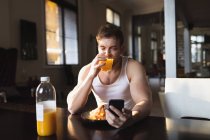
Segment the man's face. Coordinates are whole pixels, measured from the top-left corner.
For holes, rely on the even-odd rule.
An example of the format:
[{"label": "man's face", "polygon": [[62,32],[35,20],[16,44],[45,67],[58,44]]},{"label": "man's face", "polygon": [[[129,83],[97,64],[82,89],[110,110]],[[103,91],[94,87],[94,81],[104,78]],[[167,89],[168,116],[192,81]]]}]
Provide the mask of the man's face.
[{"label": "man's face", "polygon": [[118,39],[117,41],[115,37],[110,37],[108,38],[102,38],[96,41],[98,41],[98,53],[100,54],[104,54],[105,56],[106,57],[115,59],[119,58],[122,53],[122,47],[121,47]]}]

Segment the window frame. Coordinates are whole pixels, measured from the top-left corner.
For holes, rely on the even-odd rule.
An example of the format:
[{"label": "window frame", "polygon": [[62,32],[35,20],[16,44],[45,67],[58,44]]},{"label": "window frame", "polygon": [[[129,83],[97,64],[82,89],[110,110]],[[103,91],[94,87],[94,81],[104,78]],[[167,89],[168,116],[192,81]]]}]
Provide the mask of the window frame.
[{"label": "window frame", "polygon": [[133,29],[134,31],[133,35],[134,37],[133,36],[134,46],[132,48],[132,53],[133,51],[132,55],[133,53],[132,57],[140,62],[143,62],[142,49],[142,27],[140,26],[135,26],[137,27]]},{"label": "window frame", "polygon": [[[203,54],[202,49],[202,44],[203,44],[205,40],[204,41],[204,35],[191,35],[190,38],[191,54],[191,63],[193,64],[197,64],[202,63],[202,52]],[[201,40],[199,41],[198,37],[203,37],[203,40]],[[193,54],[193,50],[194,48],[196,52],[194,53],[196,54]]]},{"label": "window frame", "polygon": [[156,31],[152,31],[150,34],[150,48],[152,55],[152,64],[158,64],[158,38],[157,37],[158,35]]},{"label": "window frame", "polygon": [[[106,7],[106,22],[117,26],[120,27],[121,27],[121,17],[120,13],[116,11],[109,7]],[[112,21],[114,22],[109,22],[107,19],[107,12],[108,8],[112,13],[113,16]],[[113,21],[115,21],[114,18],[115,20],[114,16],[116,13],[119,17],[119,25],[118,25]]]},{"label": "window frame", "polygon": [[[78,5],[78,1],[76,0],[72,0],[72,2],[65,0],[48,0],[57,4],[60,9],[61,7],[61,24],[62,36],[61,34],[62,40],[62,50],[63,60],[63,64],[49,64],[48,61],[47,45],[46,32],[47,34],[46,25],[46,0],[44,0],[44,32],[44,37],[45,45],[44,50],[45,54],[44,59],[45,57],[44,63],[45,61],[45,66],[54,67],[61,67],[67,65],[72,66],[76,66],[80,65],[80,55],[79,50],[80,52],[79,45],[79,24]],[[64,11],[67,10],[73,11],[76,15],[76,23],[77,29],[76,27],[77,35],[77,41],[78,59],[78,63],[76,64],[66,64],[65,49],[66,51],[65,41],[66,37],[65,32],[65,25],[64,27],[65,20]]]}]

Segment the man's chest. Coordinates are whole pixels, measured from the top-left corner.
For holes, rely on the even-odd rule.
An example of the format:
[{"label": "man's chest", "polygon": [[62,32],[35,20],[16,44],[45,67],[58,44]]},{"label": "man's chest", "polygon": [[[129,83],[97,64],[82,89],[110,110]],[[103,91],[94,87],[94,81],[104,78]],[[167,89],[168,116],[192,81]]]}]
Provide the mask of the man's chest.
[{"label": "man's chest", "polygon": [[120,75],[120,71],[115,71],[117,72],[102,72],[98,74],[100,75],[98,75],[100,80],[102,84],[108,85],[112,84],[116,81],[117,81]]}]

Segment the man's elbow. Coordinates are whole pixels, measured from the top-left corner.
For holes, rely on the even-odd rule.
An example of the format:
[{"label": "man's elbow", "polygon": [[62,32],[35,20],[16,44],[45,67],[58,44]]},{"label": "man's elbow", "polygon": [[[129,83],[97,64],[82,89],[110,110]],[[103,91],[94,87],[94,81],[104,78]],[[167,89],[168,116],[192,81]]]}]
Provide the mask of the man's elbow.
[{"label": "man's elbow", "polygon": [[76,111],[69,109],[67,110],[71,113],[69,114],[76,114]]},{"label": "man's elbow", "polygon": [[76,114],[76,110],[73,105],[71,98],[71,95],[73,94],[69,93],[67,97],[67,99],[68,111],[72,114]]},{"label": "man's elbow", "polygon": [[71,114],[76,114],[78,111],[71,106],[68,106],[68,110],[70,113]]},{"label": "man's elbow", "polygon": [[67,103],[68,107],[68,111],[72,114],[75,114],[79,112],[82,107],[82,105],[79,105],[74,102],[73,102],[69,100]]},{"label": "man's elbow", "polygon": [[152,108],[152,104],[151,100],[144,100],[139,102],[134,106],[135,107],[131,110],[136,111],[140,114],[144,113],[143,114],[143,116],[149,116],[151,112]]}]

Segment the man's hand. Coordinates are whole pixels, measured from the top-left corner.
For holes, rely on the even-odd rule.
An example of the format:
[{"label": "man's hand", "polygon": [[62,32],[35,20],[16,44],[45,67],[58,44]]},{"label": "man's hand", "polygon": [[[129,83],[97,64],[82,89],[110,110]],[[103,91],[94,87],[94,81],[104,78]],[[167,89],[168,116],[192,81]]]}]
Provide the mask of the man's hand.
[{"label": "man's hand", "polygon": [[108,110],[106,110],[106,119],[108,123],[112,126],[116,128],[119,128],[123,126],[132,116],[132,111],[128,110],[124,108],[121,110],[123,111],[121,111],[116,108],[112,106],[110,106],[110,109],[117,115],[115,115]]},{"label": "man's hand", "polygon": [[[104,54],[97,54],[96,56],[91,63],[90,70],[89,69],[89,74],[88,75],[92,77],[96,77],[100,71],[102,66],[106,65],[105,64],[105,62],[106,58]],[[104,63],[99,63],[99,61],[104,61]]]}]

